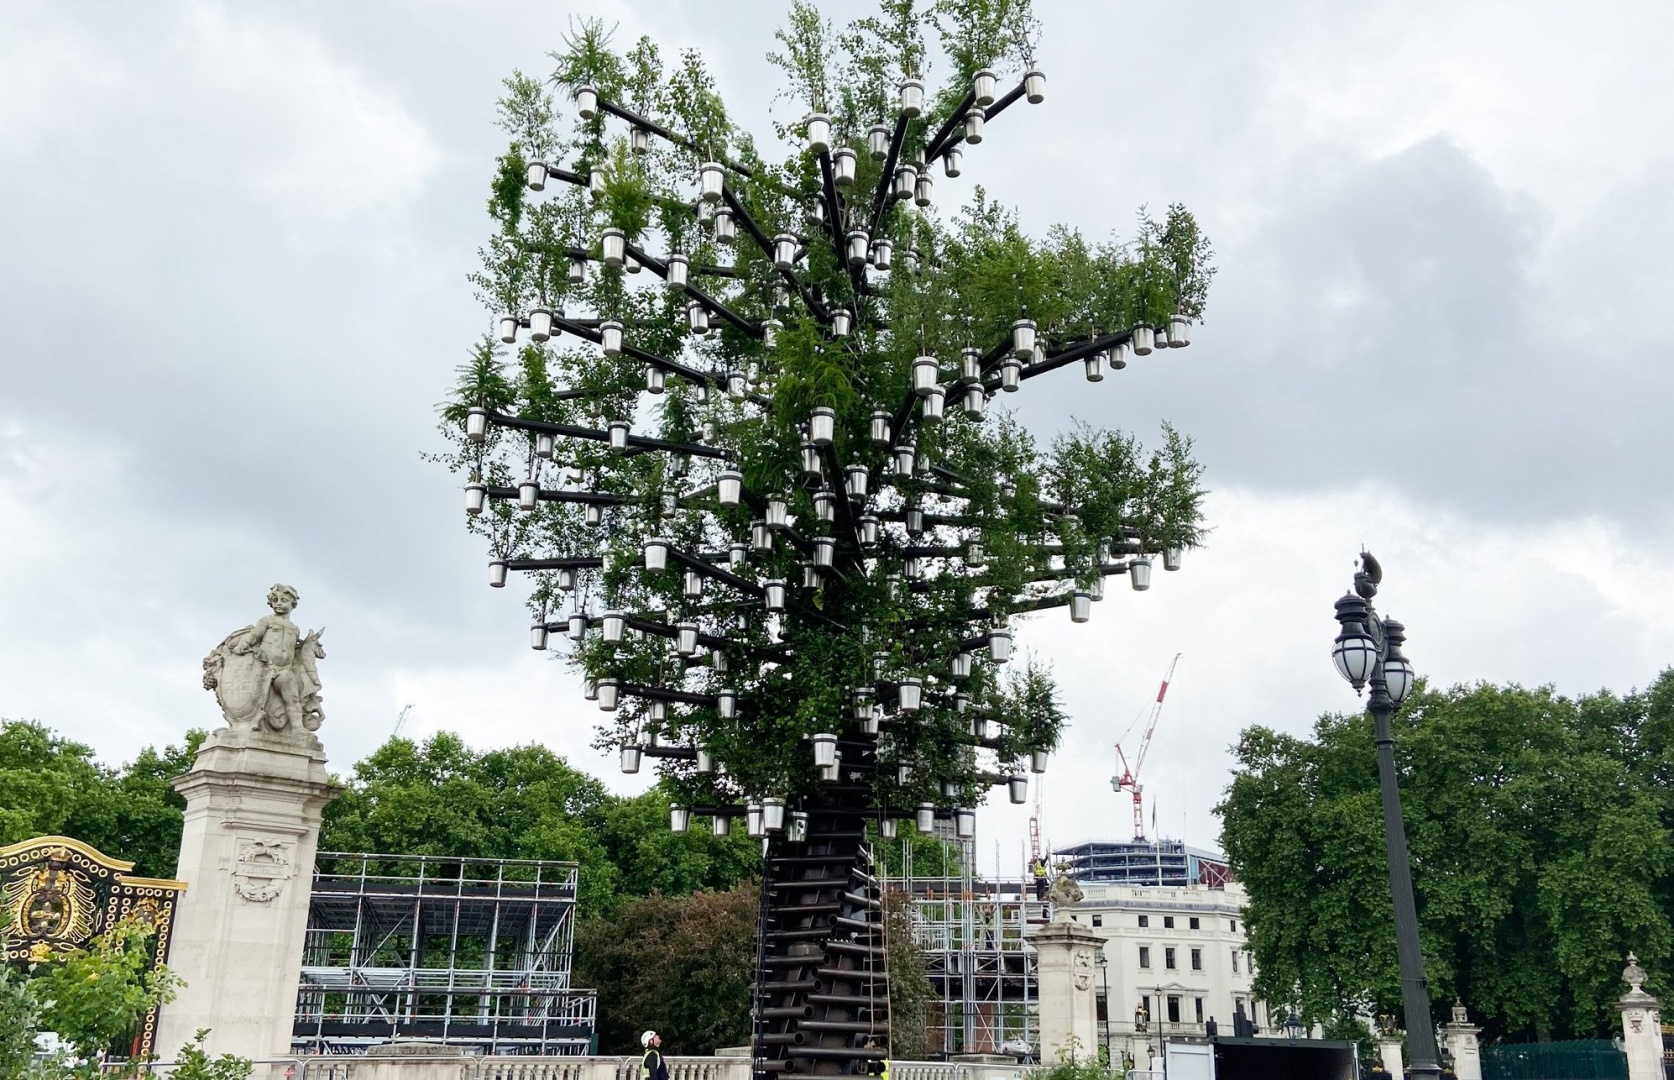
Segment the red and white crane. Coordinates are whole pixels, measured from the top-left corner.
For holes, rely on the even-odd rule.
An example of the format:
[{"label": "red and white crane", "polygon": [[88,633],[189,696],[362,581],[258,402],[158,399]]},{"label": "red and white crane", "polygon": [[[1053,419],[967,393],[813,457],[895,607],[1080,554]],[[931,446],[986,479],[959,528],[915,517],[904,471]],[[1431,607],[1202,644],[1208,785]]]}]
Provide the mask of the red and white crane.
[{"label": "red and white crane", "polygon": [[1113,789],[1119,793],[1125,791],[1132,791],[1134,815],[1134,842],[1145,842],[1142,796],[1143,787],[1140,781],[1140,775],[1163,705],[1166,694],[1181,654],[1177,653],[1171,662],[1149,711],[1144,730],[1131,765],[1119,741],[1114,745],[1120,773],[1111,778]]}]

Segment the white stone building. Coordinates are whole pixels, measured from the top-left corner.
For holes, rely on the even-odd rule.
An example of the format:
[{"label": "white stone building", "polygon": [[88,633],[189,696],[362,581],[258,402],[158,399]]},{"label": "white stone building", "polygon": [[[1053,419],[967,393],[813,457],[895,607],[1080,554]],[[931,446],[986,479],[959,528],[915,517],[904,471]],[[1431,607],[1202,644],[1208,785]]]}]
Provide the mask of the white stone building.
[{"label": "white stone building", "polygon": [[[1085,897],[1074,909],[1074,919],[1106,938],[1099,967],[1101,1028],[1114,1060],[1120,1061],[1123,1054],[1144,1061],[1141,1044],[1162,1036],[1205,1035],[1212,1019],[1221,1035],[1234,1035],[1235,1017],[1248,1018],[1263,1035],[1271,1031],[1267,1008],[1252,995],[1253,970],[1243,931],[1244,889],[1234,881],[1223,885],[1134,885],[1082,880]],[[1143,1033],[1136,1030],[1136,1014],[1140,1009],[1148,1019]]]}]

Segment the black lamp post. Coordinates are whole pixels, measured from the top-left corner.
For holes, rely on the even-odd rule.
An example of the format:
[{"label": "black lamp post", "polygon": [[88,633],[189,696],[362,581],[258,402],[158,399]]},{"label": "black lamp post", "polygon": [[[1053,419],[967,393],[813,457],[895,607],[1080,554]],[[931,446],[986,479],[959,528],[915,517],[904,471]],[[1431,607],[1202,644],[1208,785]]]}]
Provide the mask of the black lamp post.
[{"label": "black lamp post", "polygon": [[1381,566],[1371,554],[1362,551],[1353,590],[1336,602],[1336,617],[1342,627],[1333,647],[1333,659],[1339,672],[1359,691],[1371,684],[1368,708],[1373,717],[1389,872],[1392,893],[1404,1016],[1411,1054],[1410,1072],[1416,1078],[1439,1078],[1441,1072],[1430,1011],[1393,752],[1391,716],[1410,691],[1414,681],[1413,667],[1401,652],[1405,628],[1394,619],[1378,617],[1371,603],[1381,580]]},{"label": "black lamp post", "polygon": [[1108,959],[1102,948],[1098,952],[1097,965],[1100,971],[1104,1004],[1103,1033],[1103,1041],[1106,1061],[1110,1061],[1111,1047],[1111,1034],[1113,1011],[1113,1003],[1110,998],[1108,979]]}]

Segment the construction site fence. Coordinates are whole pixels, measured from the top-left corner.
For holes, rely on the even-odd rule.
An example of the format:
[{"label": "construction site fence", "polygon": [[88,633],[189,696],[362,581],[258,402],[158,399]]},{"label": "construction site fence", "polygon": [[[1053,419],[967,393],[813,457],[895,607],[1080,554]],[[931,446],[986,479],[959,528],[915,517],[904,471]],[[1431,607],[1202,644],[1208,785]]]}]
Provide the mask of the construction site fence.
[{"label": "construction site fence", "polygon": [[[398,1056],[302,1057],[258,1061],[251,1080],[640,1080],[640,1057],[590,1056],[550,1057],[479,1057],[402,1055]],[[1012,1064],[891,1061],[890,1080],[1020,1080],[1031,1068]],[[666,1058],[671,1080],[751,1080],[751,1060],[743,1057],[671,1057]],[[154,1063],[147,1067],[146,1075],[165,1078],[174,1072],[174,1063]]]}]

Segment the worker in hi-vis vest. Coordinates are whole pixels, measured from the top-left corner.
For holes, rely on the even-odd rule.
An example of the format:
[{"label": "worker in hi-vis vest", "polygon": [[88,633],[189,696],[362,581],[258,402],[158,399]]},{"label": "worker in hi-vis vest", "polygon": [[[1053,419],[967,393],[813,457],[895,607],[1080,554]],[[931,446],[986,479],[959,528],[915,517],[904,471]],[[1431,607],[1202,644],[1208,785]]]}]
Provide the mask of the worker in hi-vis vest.
[{"label": "worker in hi-vis vest", "polygon": [[669,1072],[664,1058],[660,1051],[661,1041],[660,1037],[655,1031],[647,1030],[641,1035],[641,1043],[645,1050],[642,1065],[640,1080],[669,1080]]}]

